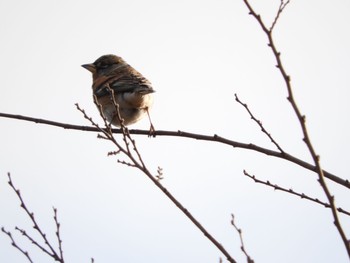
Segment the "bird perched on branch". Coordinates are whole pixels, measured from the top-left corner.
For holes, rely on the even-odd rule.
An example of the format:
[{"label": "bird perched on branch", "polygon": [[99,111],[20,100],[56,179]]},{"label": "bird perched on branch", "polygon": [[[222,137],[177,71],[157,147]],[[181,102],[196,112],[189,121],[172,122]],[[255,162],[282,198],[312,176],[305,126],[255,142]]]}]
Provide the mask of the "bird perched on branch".
[{"label": "bird perched on branch", "polygon": [[[152,93],[155,92],[152,87],[150,82],[120,57],[113,55],[103,55],[94,62],[90,64],[85,64],[81,66],[92,73],[93,80],[92,89],[95,102],[106,118],[110,123],[118,127],[122,126],[120,122],[121,120],[124,125],[129,125],[137,122],[147,114],[151,123],[150,133],[154,132],[154,128],[151,121],[149,113],[150,108],[153,102]],[[119,117],[117,108],[119,108]]]}]

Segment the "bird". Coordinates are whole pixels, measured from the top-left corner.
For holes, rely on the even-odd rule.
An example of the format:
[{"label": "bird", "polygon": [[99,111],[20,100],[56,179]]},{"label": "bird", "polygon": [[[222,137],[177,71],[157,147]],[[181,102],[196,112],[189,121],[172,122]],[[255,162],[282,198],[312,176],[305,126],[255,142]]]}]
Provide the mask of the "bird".
[{"label": "bird", "polygon": [[[92,87],[93,96],[96,106],[102,111],[103,115],[110,124],[119,127],[124,127],[136,123],[146,115],[148,116],[150,123],[150,135],[155,131],[151,120],[149,111],[153,104],[153,93],[155,92],[150,81],[148,80],[140,73],[118,56],[109,54],[99,57],[94,63],[84,64],[81,66],[91,72],[93,80]],[[119,108],[119,116],[117,108]]]}]

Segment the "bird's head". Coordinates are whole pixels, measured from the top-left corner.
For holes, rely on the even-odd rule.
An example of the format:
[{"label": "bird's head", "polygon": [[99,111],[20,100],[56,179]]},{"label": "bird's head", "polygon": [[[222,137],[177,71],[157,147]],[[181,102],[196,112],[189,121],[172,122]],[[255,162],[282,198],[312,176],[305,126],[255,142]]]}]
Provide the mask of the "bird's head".
[{"label": "bird's head", "polygon": [[81,66],[91,72],[93,76],[98,75],[108,75],[109,72],[116,67],[119,66],[127,65],[125,61],[122,58],[115,55],[103,55],[94,62],[89,64],[85,64]]}]

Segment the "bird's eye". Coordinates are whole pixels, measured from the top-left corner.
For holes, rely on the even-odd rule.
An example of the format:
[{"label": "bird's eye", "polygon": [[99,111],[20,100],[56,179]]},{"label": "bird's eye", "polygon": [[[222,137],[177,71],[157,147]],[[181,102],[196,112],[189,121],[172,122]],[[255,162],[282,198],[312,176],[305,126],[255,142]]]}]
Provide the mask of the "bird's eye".
[{"label": "bird's eye", "polygon": [[103,62],[98,63],[96,66],[98,67],[96,68],[102,69],[106,69],[109,65]]}]

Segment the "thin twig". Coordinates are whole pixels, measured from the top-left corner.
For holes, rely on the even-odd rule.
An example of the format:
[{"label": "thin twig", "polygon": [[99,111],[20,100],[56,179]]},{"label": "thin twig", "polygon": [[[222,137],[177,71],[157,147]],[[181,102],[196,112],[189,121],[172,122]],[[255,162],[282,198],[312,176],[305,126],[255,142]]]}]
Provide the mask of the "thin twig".
[{"label": "thin twig", "polygon": [[[314,162],[315,170],[318,175],[318,180],[327,198],[330,205],[335,225],[338,231],[346,249],[349,259],[350,257],[350,242],[347,237],[342,227],[338,216],[337,209],[335,203],[334,196],[330,192],[326,183],[325,179],[325,175],[320,163],[320,158],[317,154],[311,142],[308,132],[306,124],[306,120],[305,115],[301,114],[298,106],[294,98],[290,77],[287,73],[282,63],[280,55],[281,55],[276,46],[273,39],[272,32],[273,27],[269,30],[263,21],[262,22],[261,16],[256,13],[250,4],[248,0],[243,0],[249,10],[249,14],[253,16],[257,21],[262,29],[265,33],[268,39],[268,45],[271,49],[274,56],[276,60],[277,65],[276,66],[279,70],[285,83],[287,90],[288,94],[287,98],[291,105],[297,117],[303,133],[303,139]],[[276,15],[279,16],[283,9]],[[279,17],[276,17],[276,22]],[[284,9],[285,6],[282,5]]]},{"label": "thin twig", "polygon": [[241,249],[244,254],[245,254],[247,261],[247,263],[254,263],[254,261],[247,252],[245,247],[244,244],[242,231],[235,223],[234,219],[234,215],[232,213],[231,216],[231,224],[235,229],[238,233],[240,238],[241,245]]},{"label": "thin twig", "polygon": [[56,234],[58,242],[59,249],[60,253],[60,257],[63,261],[63,253],[62,244],[62,240],[60,236],[60,222],[59,224],[57,214],[57,210],[54,206],[53,208],[54,214],[54,219],[56,226]]},{"label": "thin twig", "polygon": [[[284,154],[254,144],[248,143],[243,143],[227,139],[218,135],[207,135],[192,133],[187,132],[178,130],[179,131],[173,131],[157,130],[153,132],[157,136],[165,136],[180,137],[194,139],[199,140],[216,142],[231,146],[237,148],[245,149],[250,150],[271,156],[279,158],[291,162],[311,171],[317,172],[317,168],[313,165],[302,160],[292,155],[285,152]],[[94,132],[100,132],[106,129],[96,126],[85,126],[68,124],[49,120],[31,117],[20,115],[9,114],[5,113],[0,113],[0,117],[15,119],[37,123],[68,129],[83,131]],[[325,177],[341,185],[350,189],[350,181],[347,179],[343,179],[327,171],[323,170]],[[128,130],[130,134],[135,135],[149,135],[149,130],[138,130],[132,129]],[[121,129],[111,129],[111,132],[115,134],[122,133]],[[102,138],[104,136],[98,135]]]},{"label": "thin twig", "polygon": [[16,226],[15,229],[16,230],[18,231],[25,237],[34,245],[42,251],[49,256],[53,258],[55,258],[55,255],[46,249],[45,247],[40,244],[25,231],[25,230],[20,228]]},{"label": "thin twig", "polygon": [[235,93],[235,100],[244,107],[249,114],[251,118],[252,119],[258,124],[261,129],[262,132],[267,135],[267,136],[270,140],[277,148],[283,155],[284,153],[284,152],[282,148],[280,146],[274,139],[271,135],[264,127],[261,121],[256,118],[250,110],[247,104],[242,102],[238,97],[237,93],[236,95]]},{"label": "thin twig", "polygon": [[[268,181],[263,181],[257,178],[256,177],[256,176],[249,174],[245,169],[243,172],[245,176],[252,179],[254,182],[268,186],[274,189],[275,190],[279,190],[299,197],[316,203],[321,205],[327,208],[331,208],[330,207],[329,203],[324,202],[319,200],[318,198],[314,198],[307,195],[303,193],[299,193],[290,188],[290,189],[285,188],[280,186],[276,184],[274,184],[267,180]],[[350,216],[350,212],[347,211],[339,207],[338,206],[337,211],[346,215]]]},{"label": "thin twig", "polygon": [[287,0],[285,3],[284,0],[280,0],[280,5],[274,20],[270,28],[270,32],[272,32],[281,14],[285,8],[290,2],[290,0]]},{"label": "thin twig", "polygon": [[[59,262],[64,263],[64,259],[58,255],[48,240],[45,233],[42,231],[34,216],[34,213],[30,212],[25,203],[20,193],[20,190],[15,188],[10,173],[8,173],[9,182],[8,180],[8,182],[11,187],[15,192],[20,201],[20,205],[23,210],[24,210],[31,220],[33,224],[33,228],[37,231],[43,240],[44,240],[45,244],[49,249],[47,249],[43,246],[41,245],[35,240],[24,230],[17,227],[15,229],[17,230],[37,247],[45,253],[47,254],[55,260]],[[61,249],[61,245],[59,245],[60,251]],[[59,231],[59,229],[56,230]]]},{"label": "thin twig", "polygon": [[33,263],[33,262],[28,252],[24,250],[20,247],[19,247],[12,236],[11,232],[8,231],[7,232],[3,226],[1,229],[3,233],[4,233],[11,239],[11,243],[13,247],[14,247],[18,250],[24,255],[25,255],[29,262]]},{"label": "thin twig", "polygon": [[[89,120],[91,124],[97,128],[99,128],[103,135],[107,138],[117,147],[117,151],[124,154],[129,158],[130,162],[121,162],[127,165],[135,167],[141,171],[163,192],[187,217],[220,251],[224,254],[228,261],[232,263],[236,263],[236,262],[224,247],[209,233],[189,211],[160,183],[159,177],[158,179],[157,176],[153,176],[152,174],[146,166],[140,153],[137,148],[135,140],[131,136],[129,130],[121,124],[122,125],[121,129],[123,136],[124,146],[121,145],[115,138],[111,129],[100,129],[97,125],[92,119],[87,116],[84,110],[83,111],[77,103],[76,105],[77,109],[82,112],[85,118]],[[119,111],[119,108],[114,100],[116,111]],[[102,117],[105,118],[102,113]],[[120,116],[118,112],[119,118]],[[132,148],[129,147],[132,146]]]}]

